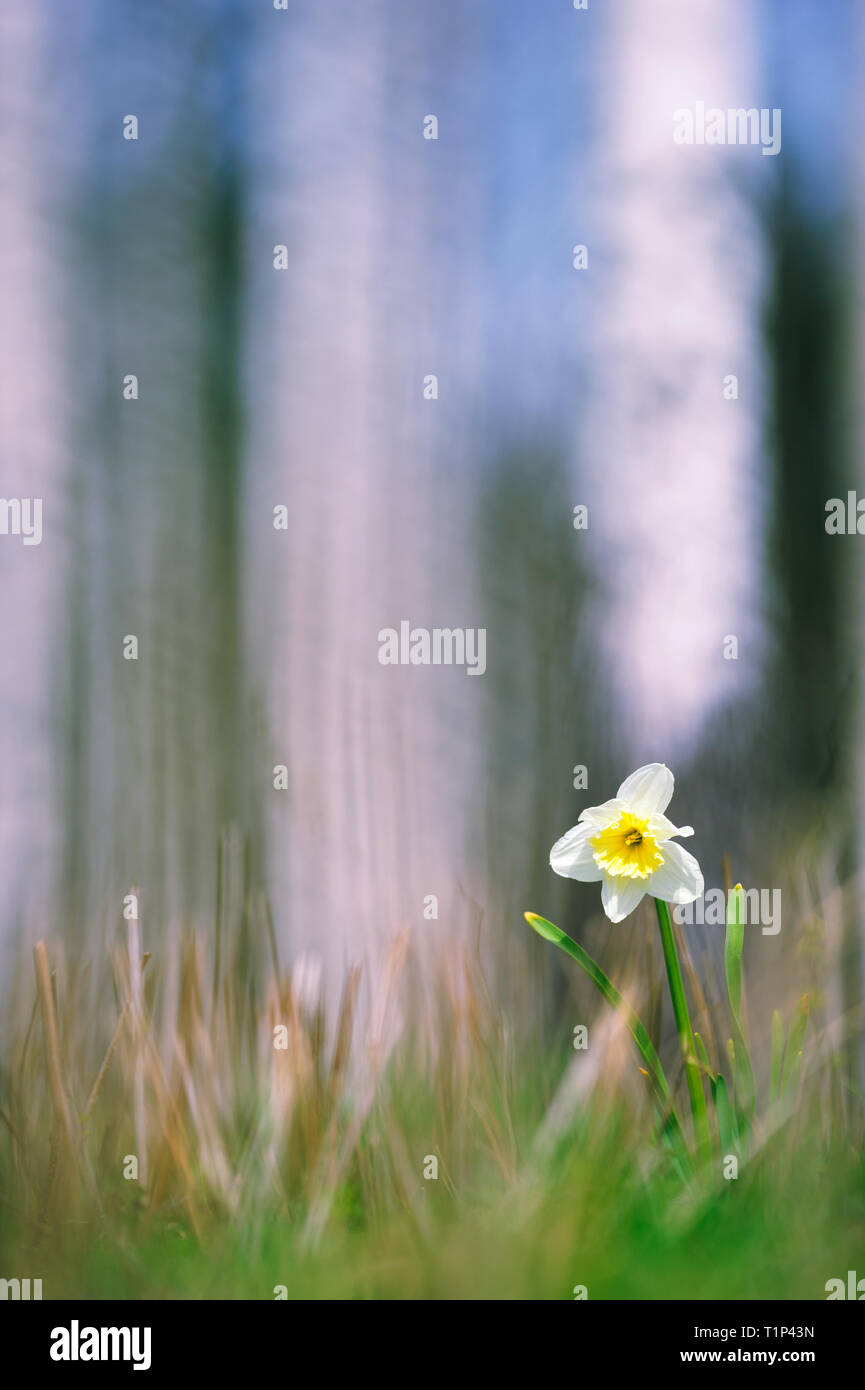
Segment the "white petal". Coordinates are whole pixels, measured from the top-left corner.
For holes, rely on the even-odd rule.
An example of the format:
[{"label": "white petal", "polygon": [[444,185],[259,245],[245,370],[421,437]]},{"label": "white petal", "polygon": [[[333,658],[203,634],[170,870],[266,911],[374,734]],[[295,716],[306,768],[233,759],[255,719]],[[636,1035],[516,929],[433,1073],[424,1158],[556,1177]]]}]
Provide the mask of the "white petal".
[{"label": "white petal", "polygon": [[674,776],[664,764],[653,763],[639,768],[624,781],[617,792],[617,798],[625,802],[629,809],[644,815],[664,811],[672,798],[674,786]]},{"label": "white petal", "polygon": [[620,876],[605,876],[602,889],[602,903],[606,914],[611,921],[620,922],[634,910],[645,895],[646,889],[646,880],[637,880]]},{"label": "white petal", "polygon": [[594,833],[592,828],[588,823],[575,825],[560,839],[554,845],[550,853],[550,865],[558,874],[585,882],[599,881],[604,875],[595,862],[592,850],[588,842],[589,836]]},{"label": "white petal", "polygon": [[627,808],[624,802],[614,798],[598,806],[587,808],[583,810],[578,818],[580,822],[585,822],[597,830],[603,830],[617,823],[623,813]]},{"label": "white petal", "polygon": [[686,904],[702,896],[704,889],[704,879],[697,860],[681,846],[669,840],[663,847],[664,862],[647,880],[647,890],[652,896],[676,904]]},{"label": "white petal", "polygon": [[674,836],[687,837],[694,835],[694,829],[690,826],[677,827],[664,815],[660,813],[654,813],[648,817],[647,833],[653,837],[658,843],[662,843]]}]

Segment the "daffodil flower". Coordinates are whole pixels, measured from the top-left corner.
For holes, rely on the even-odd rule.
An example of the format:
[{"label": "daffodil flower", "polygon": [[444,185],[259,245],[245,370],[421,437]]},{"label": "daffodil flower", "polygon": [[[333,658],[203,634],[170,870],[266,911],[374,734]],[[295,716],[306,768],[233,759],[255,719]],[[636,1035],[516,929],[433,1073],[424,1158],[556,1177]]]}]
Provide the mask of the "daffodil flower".
[{"label": "daffodil flower", "polygon": [[692,836],[694,832],[691,826],[676,827],[664,813],[673,795],[674,777],[665,764],[653,763],[635,770],[619,787],[616,797],[582,812],[576,825],[554,844],[550,854],[550,865],[558,874],[584,882],[602,881],[602,905],[610,921],[620,922],[634,910],[647,892],[657,899],[683,905],[703,896],[704,880],[697,860],[672,838]]}]

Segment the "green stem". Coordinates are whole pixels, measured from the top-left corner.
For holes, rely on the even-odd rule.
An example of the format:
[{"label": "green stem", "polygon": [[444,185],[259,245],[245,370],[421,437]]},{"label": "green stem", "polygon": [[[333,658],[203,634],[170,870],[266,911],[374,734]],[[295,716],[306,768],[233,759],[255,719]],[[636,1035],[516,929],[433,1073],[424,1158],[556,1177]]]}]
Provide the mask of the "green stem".
[{"label": "green stem", "polygon": [[703,1162],[709,1158],[711,1146],[705,1098],[680,966],[676,949],[669,909],[667,903],[659,899],[655,899],[657,913],[675,1020],[683,1059],[690,1098],[697,1148],[698,1158]]}]

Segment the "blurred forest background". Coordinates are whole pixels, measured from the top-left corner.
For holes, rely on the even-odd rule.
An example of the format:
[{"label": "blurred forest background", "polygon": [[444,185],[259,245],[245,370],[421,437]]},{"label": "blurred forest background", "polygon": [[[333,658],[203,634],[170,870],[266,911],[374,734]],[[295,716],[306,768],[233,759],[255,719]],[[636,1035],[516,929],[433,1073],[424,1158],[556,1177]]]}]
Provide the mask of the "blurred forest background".
[{"label": "blurred forest background", "polygon": [[[707,886],[723,885],[722,856],[746,885],[783,890],[781,934],[748,936],[751,972],[796,995],[818,949],[826,960],[825,1015],[854,1031],[863,983],[860,872],[865,810],[861,540],[825,535],[825,500],[865,486],[861,376],[863,312],[862,11],[853,1],[611,0],[578,13],[568,2],[321,0],[276,11],[269,0],[72,0],[61,8],[36,0],[0,14],[0,296],[1,495],[44,498],[43,544],[0,538],[0,937],[3,947],[58,933],[76,950],[116,936],[123,894],[141,888],[143,948],[155,951],[174,924],[213,921],[220,840],[251,893],[267,893],[280,951],[336,990],[351,962],[377,953],[406,925],[418,950],[478,940],[495,990],[521,1028],[554,1015],[567,976],[521,920],[531,907],[581,935],[612,971],[652,924],[643,914],[610,931],[595,890],[556,879],[547,866],[550,844],[640,762],[667,761],[678,777],[673,817],[693,825]],[[406,618],[418,626],[487,628],[487,672],[379,666],[377,632]],[[674,145],[673,110],[695,104],[783,109],[783,151]],[[720,952],[719,933],[695,927],[687,940],[695,956]],[[139,661],[123,660],[124,635],[140,638]],[[273,765],[287,765],[289,790],[273,790]],[[589,529],[573,529],[575,505],[589,507]],[[588,791],[573,789],[574,766],[588,767]],[[127,114],[139,118],[138,141],[122,138]],[[588,269],[573,269],[574,245],[588,247]],[[424,376],[436,374],[439,399],[424,399]],[[139,399],[123,398],[128,373],[139,377]],[[288,531],[272,526],[278,504],[288,506]],[[438,117],[438,140],[422,138],[427,115]],[[274,269],[274,246],[287,246],[288,269]],[[738,660],[724,659],[726,636],[738,637]]]}]

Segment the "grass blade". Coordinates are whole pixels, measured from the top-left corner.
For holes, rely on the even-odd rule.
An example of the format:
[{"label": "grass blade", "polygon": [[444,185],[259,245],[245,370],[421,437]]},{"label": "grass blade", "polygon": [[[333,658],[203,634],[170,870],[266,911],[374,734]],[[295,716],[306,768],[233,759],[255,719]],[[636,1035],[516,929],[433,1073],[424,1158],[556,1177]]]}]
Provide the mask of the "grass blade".
[{"label": "grass blade", "polygon": [[694,1032],[694,1038],[699,1059],[707,1074],[711,1082],[714,1078],[707,1051],[704,1040],[699,1032]]},{"label": "grass blade", "polygon": [[810,1005],[809,997],[806,993],[800,1000],[791,1023],[781,1074],[780,1091],[781,1096],[786,1093],[801,1061],[801,1054],[808,1022]]},{"label": "grass blade", "polygon": [[744,1023],[743,1008],[742,958],[744,942],[744,891],[740,883],[729,892],[727,904],[727,920],[724,956],[728,998],[733,1028],[735,1048],[735,1087],[738,1106],[746,1122],[750,1122],[753,1113],[755,1098],[754,1080]]},{"label": "grass blade", "polygon": [[711,1141],[702,1075],[698,1061],[676,943],[668,903],[655,897],[655,905],[673,1009],[690,1101],[698,1159],[702,1162],[708,1161],[711,1151]]},{"label": "grass blade", "polygon": [[772,1013],[770,1080],[769,1100],[770,1106],[776,1102],[780,1094],[780,1085],[781,1071],[784,1049],[784,1027],[780,1012],[776,1009]]},{"label": "grass blade", "polygon": [[712,1084],[712,1091],[718,1123],[719,1137],[722,1156],[739,1151],[739,1133],[733,1108],[723,1075],[719,1073]]}]

